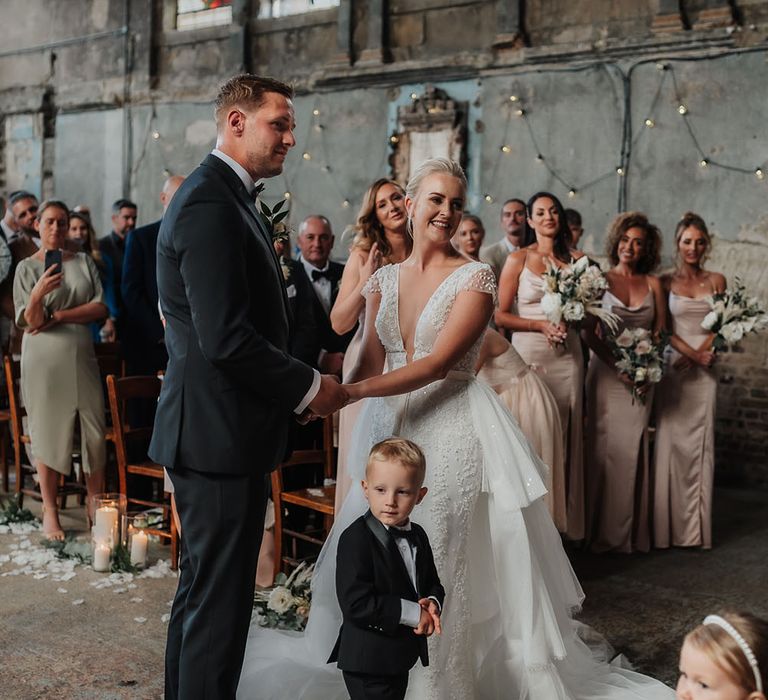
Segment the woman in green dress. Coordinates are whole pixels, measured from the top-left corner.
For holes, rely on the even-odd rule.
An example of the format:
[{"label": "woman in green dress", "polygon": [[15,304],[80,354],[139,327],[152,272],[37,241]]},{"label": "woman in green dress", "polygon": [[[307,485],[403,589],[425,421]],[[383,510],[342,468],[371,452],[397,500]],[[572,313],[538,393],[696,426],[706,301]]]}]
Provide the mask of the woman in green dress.
[{"label": "woman in green dress", "polygon": [[[21,360],[21,389],[28,416],[32,455],[37,470],[43,503],[43,534],[50,539],[63,539],[64,535],[59,521],[56,498],[59,474],[69,474],[72,467],[73,436],[76,417],[80,422],[82,461],[89,497],[103,490],[103,469],[105,461],[105,410],[99,370],[88,323],[105,320],[108,314],[98,271],[92,259],[83,253],[72,253],[65,250],[70,211],[63,202],[50,200],[40,206],[34,226],[40,233],[41,246],[38,252],[18,264],[14,280],[14,300],[17,325],[24,330]],[[54,250],[62,251],[62,271],[54,264],[45,270],[45,252]]]}]

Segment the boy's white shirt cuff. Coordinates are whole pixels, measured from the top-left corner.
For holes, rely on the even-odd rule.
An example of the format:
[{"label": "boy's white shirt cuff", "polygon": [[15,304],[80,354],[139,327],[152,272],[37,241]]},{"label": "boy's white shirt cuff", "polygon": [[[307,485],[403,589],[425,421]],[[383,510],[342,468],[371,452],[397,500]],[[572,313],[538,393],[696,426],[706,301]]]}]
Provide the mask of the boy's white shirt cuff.
[{"label": "boy's white shirt cuff", "polygon": [[313,381],[308,391],[298,406],[294,409],[294,413],[300,415],[314,399],[319,392],[321,381],[321,375],[317,370],[313,369]]},{"label": "boy's white shirt cuff", "polygon": [[416,602],[404,599],[401,599],[401,613],[400,624],[414,628],[418,627],[421,616],[421,606]]}]

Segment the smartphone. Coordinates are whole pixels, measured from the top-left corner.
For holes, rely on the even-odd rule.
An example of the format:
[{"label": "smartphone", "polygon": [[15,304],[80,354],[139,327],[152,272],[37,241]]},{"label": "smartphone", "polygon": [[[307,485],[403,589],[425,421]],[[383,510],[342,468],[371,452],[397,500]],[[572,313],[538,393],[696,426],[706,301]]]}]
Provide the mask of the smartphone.
[{"label": "smartphone", "polygon": [[47,250],[45,253],[44,269],[48,270],[52,265],[56,265],[55,273],[58,273],[62,271],[62,250]]}]

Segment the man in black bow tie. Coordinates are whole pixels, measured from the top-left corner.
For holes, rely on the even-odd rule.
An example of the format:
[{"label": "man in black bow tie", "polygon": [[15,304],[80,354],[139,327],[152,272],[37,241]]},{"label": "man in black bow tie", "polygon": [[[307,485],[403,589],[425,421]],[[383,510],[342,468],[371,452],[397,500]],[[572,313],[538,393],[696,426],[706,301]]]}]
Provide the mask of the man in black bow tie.
[{"label": "man in black bow tie", "polygon": [[303,284],[303,280],[295,285],[295,306],[310,305],[315,323],[308,327],[297,327],[294,334],[292,347],[295,355],[305,360],[323,372],[340,376],[345,351],[354,334],[355,329],[343,335],[339,335],[334,332],[330,322],[330,310],[335,302],[344,266],[330,260],[334,239],[330,222],[324,215],[310,215],[301,222],[297,243],[301,253],[299,259],[290,265],[292,277],[305,277],[309,284]]},{"label": "man in black bow tie", "polygon": [[252,610],[256,565],[263,529],[268,473],[287,456],[289,425],[307,409],[317,416],[327,416],[346,403],[347,393],[335,378],[320,373],[289,355],[290,315],[283,277],[270,234],[254,204],[253,194],[257,181],[281,174],[288,151],[295,145],[292,88],[280,82],[252,75],[239,75],[221,86],[215,102],[217,146],[179,188],[162,220],[157,245],[157,278],[160,303],[167,322],[165,337],[169,361],[159,401],[150,450],[151,458],[169,469],[183,531],[179,583],[171,613],[166,650],[165,700],[208,698],[219,700],[235,700]]}]

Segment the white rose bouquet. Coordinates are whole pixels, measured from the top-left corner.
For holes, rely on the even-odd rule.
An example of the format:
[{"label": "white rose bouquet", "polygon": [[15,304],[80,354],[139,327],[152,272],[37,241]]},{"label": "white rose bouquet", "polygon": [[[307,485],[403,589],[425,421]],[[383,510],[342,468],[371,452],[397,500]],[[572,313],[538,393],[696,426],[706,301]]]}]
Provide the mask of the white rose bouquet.
[{"label": "white rose bouquet", "polygon": [[549,321],[556,325],[563,321],[568,325],[577,326],[583,322],[587,314],[595,316],[614,332],[617,328],[618,317],[602,307],[600,301],[607,287],[607,281],[597,265],[590,265],[587,256],[583,256],[571,264],[561,268],[547,260],[547,268],[543,275],[544,295],[541,302],[542,310]]},{"label": "white rose bouquet", "polygon": [[622,331],[618,336],[610,335],[606,339],[616,360],[615,366],[618,371],[628,376],[632,383],[629,387],[632,394],[632,404],[637,400],[645,404],[645,392],[641,388],[657,383],[661,380],[663,372],[663,353],[668,340],[663,333],[660,341],[655,341],[650,331],[642,328],[628,329]]},{"label": "white rose bouquet", "polygon": [[281,629],[299,631],[303,630],[306,624],[311,603],[311,591],[310,587],[314,566],[301,563],[288,577],[283,573],[278,574],[275,581],[275,585],[271,588],[256,591],[254,597],[255,620],[260,626]]},{"label": "white rose bouquet", "polygon": [[721,350],[732,346],[741,341],[744,336],[768,327],[768,316],[756,297],[749,297],[743,284],[736,278],[733,289],[715,294],[708,299],[710,306],[712,310],[706,315],[701,324],[703,328],[715,334],[713,345],[713,350]]}]

